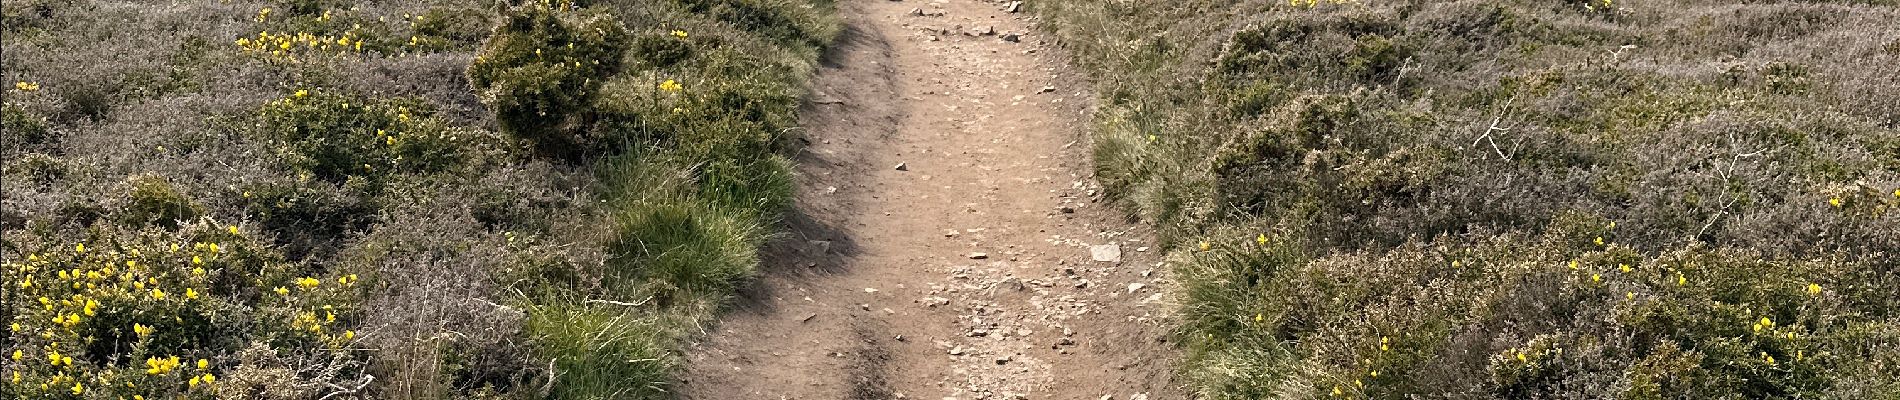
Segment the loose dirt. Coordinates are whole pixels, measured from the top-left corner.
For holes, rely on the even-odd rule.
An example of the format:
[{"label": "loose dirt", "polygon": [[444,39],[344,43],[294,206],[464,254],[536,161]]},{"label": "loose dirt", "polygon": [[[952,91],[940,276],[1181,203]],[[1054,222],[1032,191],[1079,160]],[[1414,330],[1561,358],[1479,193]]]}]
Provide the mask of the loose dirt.
[{"label": "loose dirt", "polygon": [[1006,2],[971,0],[847,0],[838,5],[848,28],[826,58],[805,111],[799,205],[789,218],[790,233],[767,249],[764,276],[705,339],[688,347],[687,369],[676,386],[686,399],[1186,399],[1173,375],[1178,352],[1163,327],[1170,301],[1157,290],[1170,284],[1150,234],[1105,203],[1091,178],[1085,129],[1092,95],[1063,65],[1064,55]]}]

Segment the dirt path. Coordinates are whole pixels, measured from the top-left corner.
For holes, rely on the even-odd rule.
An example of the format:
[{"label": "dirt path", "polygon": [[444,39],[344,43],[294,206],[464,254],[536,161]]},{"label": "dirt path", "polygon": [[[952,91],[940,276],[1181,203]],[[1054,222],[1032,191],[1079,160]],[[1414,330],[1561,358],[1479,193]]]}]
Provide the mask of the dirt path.
[{"label": "dirt path", "polygon": [[[809,145],[801,158],[800,207],[791,218],[792,233],[769,249],[765,277],[707,339],[689,348],[689,369],[678,386],[686,399],[1185,399],[1172,377],[1176,353],[1158,319],[1168,308],[1156,290],[1166,279],[1148,235],[1098,199],[1099,188],[1088,178],[1088,145],[1082,132],[1091,96],[1062,66],[1063,57],[1006,4],[974,0],[844,0],[839,6],[848,28],[817,77],[814,99],[804,112]],[[1121,261],[1093,261],[1091,245],[1117,245]]]}]

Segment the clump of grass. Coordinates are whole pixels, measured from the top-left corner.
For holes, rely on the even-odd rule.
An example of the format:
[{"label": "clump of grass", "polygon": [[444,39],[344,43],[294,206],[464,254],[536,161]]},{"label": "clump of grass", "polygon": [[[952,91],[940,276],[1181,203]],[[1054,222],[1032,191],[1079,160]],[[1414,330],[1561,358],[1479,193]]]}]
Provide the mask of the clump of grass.
[{"label": "clump of grass", "polygon": [[529,332],[536,337],[540,352],[549,356],[554,361],[552,373],[558,383],[549,386],[552,397],[568,399],[664,398],[673,370],[678,362],[672,352],[670,340],[675,334],[666,330],[667,321],[657,320],[625,306],[609,304],[573,304],[556,302],[530,309]]},{"label": "clump of grass", "polygon": [[[1155,226],[1174,248],[1186,294],[1181,333],[1191,356],[1186,372],[1206,398],[1366,398],[1451,396],[1492,398],[1877,397],[1900,393],[1891,369],[1900,277],[1888,270],[1900,245],[1893,206],[1900,205],[1900,158],[1892,158],[1893,116],[1885,106],[1900,87],[1878,80],[1895,69],[1854,67],[1887,61],[1888,34],[1855,25],[1900,21],[1900,10],[1856,3],[1654,5],[1599,2],[1458,2],[1404,5],[1339,2],[1187,2],[1154,3],[1072,2],[1036,4],[1082,65],[1098,72],[1103,105],[1094,139],[1097,174],[1118,201]],[[1855,50],[1816,59],[1795,49],[1822,42]],[[1852,87],[1874,107],[1830,87]]]}]

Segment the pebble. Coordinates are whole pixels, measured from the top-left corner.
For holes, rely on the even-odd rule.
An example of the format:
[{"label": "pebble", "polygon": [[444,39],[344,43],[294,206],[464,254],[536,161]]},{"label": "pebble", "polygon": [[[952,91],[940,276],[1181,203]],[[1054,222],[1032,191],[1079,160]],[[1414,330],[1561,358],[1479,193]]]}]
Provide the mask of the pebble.
[{"label": "pebble", "polygon": [[1092,260],[1098,262],[1121,262],[1121,251],[1119,245],[1110,243],[1112,244],[1092,245],[1089,250]]}]

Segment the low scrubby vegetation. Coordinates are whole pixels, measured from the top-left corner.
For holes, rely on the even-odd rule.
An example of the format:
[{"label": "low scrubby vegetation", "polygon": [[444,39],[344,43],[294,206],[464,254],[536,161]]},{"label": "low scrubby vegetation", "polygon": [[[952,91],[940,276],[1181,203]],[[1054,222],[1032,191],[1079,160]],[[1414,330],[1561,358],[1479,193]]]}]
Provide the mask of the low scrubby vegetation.
[{"label": "low scrubby vegetation", "polygon": [[1900,154],[1900,5],[1885,1],[1673,2],[1536,0],[1424,2],[1297,1],[1033,2],[1082,67],[1097,75],[1101,109],[1094,140],[1098,177],[1122,205],[1161,231],[1179,275],[1183,342],[1190,352],[1185,372],[1203,398],[1216,399],[1295,398],[1900,398]]},{"label": "low scrubby vegetation", "polygon": [[9,326],[0,339],[0,397],[64,399],[665,398],[681,339],[696,333],[758,263],[757,251],[790,199],[790,137],[804,81],[836,29],[826,1],[587,0],[354,2],[337,0],[187,2],[158,4],[77,0],[10,0],[0,7],[5,101],[0,106],[0,204],[1,320]]}]

